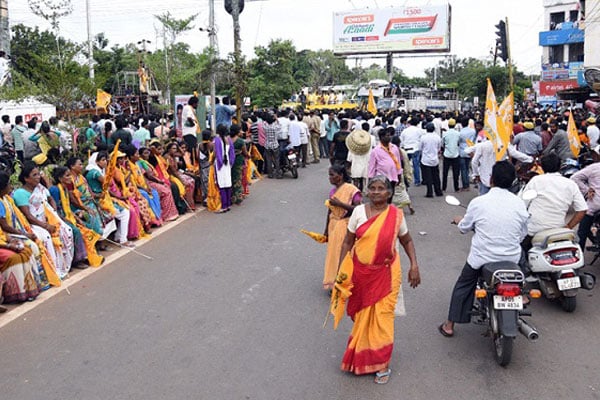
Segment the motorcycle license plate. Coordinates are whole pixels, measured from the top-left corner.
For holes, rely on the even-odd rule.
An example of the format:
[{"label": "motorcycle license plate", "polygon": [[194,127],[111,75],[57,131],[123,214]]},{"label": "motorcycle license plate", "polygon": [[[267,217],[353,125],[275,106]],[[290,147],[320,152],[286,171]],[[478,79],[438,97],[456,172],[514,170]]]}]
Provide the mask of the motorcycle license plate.
[{"label": "motorcycle license plate", "polygon": [[294,160],[296,159],[296,155],[294,154],[290,154],[287,156],[289,160]]},{"label": "motorcycle license plate", "polygon": [[575,289],[581,287],[580,277],[571,277],[573,278],[569,278],[561,279],[557,280],[557,284],[559,291],[563,291],[571,289]]},{"label": "motorcycle license plate", "polygon": [[493,298],[494,304],[494,308],[499,310],[504,309],[515,310],[519,310],[523,309],[523,303],[522,296],[507,297],[505,296],[494,295]]}]

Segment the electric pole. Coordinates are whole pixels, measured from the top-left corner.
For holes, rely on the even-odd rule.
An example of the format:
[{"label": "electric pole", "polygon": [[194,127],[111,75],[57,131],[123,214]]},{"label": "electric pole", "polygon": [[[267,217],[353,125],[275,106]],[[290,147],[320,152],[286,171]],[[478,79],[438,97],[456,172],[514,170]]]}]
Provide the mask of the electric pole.
[{"label": "electric pole", "polygon": [[86,0],[86,8],[87,26],[88,46],[89,56],[88,54],[89,76],[90,80],[93,82],[95,78],[94,68],[93,49],[93,45],[91,29],[91,21],[90,4],[90,0]]},{"label": "electric pole", "polygon": [[9,27],[8,4],[8,0],[0,0],[0,51],[4,51],[8,57],[10,54],[10,38]]},{"label": "electric pole", "polygon": [[210,80],[210,96],[211,118],[210,127],[213,135],[217,134],[216,133],[216,121],[215,108],[216,86],[216,76],[215,72],[216,62],[216,42],[215,21],[215,17],[214,0],[209,0],[209,33],[211,65]]},{"label": "electric pole", "polygon": [[241,122],[241,110],[242,106],[241,93],[241,71],[242,68],[241,63],[241,52],[240,48],[241,44],[240,29],[239,19],[240,11],[240,0],[232,0],[233,9],[232,14],[234,30],[234,61],[235,79],[236,83],[235,87],[236,117],[239,125]]}]

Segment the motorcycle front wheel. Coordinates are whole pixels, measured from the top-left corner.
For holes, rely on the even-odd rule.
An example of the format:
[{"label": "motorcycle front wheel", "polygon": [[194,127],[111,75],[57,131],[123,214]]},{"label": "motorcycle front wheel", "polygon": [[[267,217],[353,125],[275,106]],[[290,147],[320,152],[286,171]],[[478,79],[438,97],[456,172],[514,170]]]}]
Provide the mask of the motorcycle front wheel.
[{"label": "motorcycle front wheel", "polygon": [[494,341],[495,357],[498,364],[503,367],[509,364],[511,360],[512,354],[513,345],[514,337],[507,337],[501,334],[497,335],[494,335]]},{"label": "motorcycle front wheel", "polygon": [[293,178],[296,179],[298,178],[298,171],[297,166],[293,165],[290,168],[291,173]]}]

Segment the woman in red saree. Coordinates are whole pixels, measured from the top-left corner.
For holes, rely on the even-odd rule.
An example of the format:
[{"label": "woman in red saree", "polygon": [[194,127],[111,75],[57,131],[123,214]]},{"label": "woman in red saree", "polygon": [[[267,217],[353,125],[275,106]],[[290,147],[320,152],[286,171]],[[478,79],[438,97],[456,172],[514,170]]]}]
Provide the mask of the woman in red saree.
[{"label": "woman in red saree", "polygon": [[399,256],[396,250],[396,240],[399,240],[410,260],[411,265],[408,278],[411,287],[416,288],[420,283],[420,276],[413,242],[405,223],[402,211],[387,203],[393,193],[390,181],[382,176],[376,176],[369,181],[367,196],[371,202],[356,207],[348,224],[348,230],[342,246],[340,269],[332,295],[330,312],[334,315],[334,328],[340,321],[346,304],[347,313],[353,320],[354,324],[341,365],[342,370],[352,372],[358,375],[375,373],[375,382],[381,384],[387,383],[391,374],[389,366],[393,350],[395,309],[401,285],[401,270]]}]

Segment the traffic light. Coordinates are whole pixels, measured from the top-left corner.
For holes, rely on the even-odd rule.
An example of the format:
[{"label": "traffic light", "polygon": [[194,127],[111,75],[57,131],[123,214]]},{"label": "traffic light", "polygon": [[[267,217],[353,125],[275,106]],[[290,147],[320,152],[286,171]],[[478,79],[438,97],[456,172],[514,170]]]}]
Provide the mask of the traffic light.
[{"label": "traffic light", "polygon": [[391,74],[393,71],[393,58],[392,53],[388,53],[386,57],[386,72],[387,74]]},{"label": "traffic light", "polygon": [[[225,0],[224,3],[225,9],[231,16],[233,12],[233,1],[231,0]],[[241,14],[244,8],[244,0],[238,0],[239,13]]]},{"label": "traffic light", "polygon": [[498,24],[494,26],[498,29],[495,34],[499,37],[496,39],[497,47],[497,53],[500,58],[506,63],[509,58],[509,50],[507,33],[507,29],[505,21],[500,20]]}]

